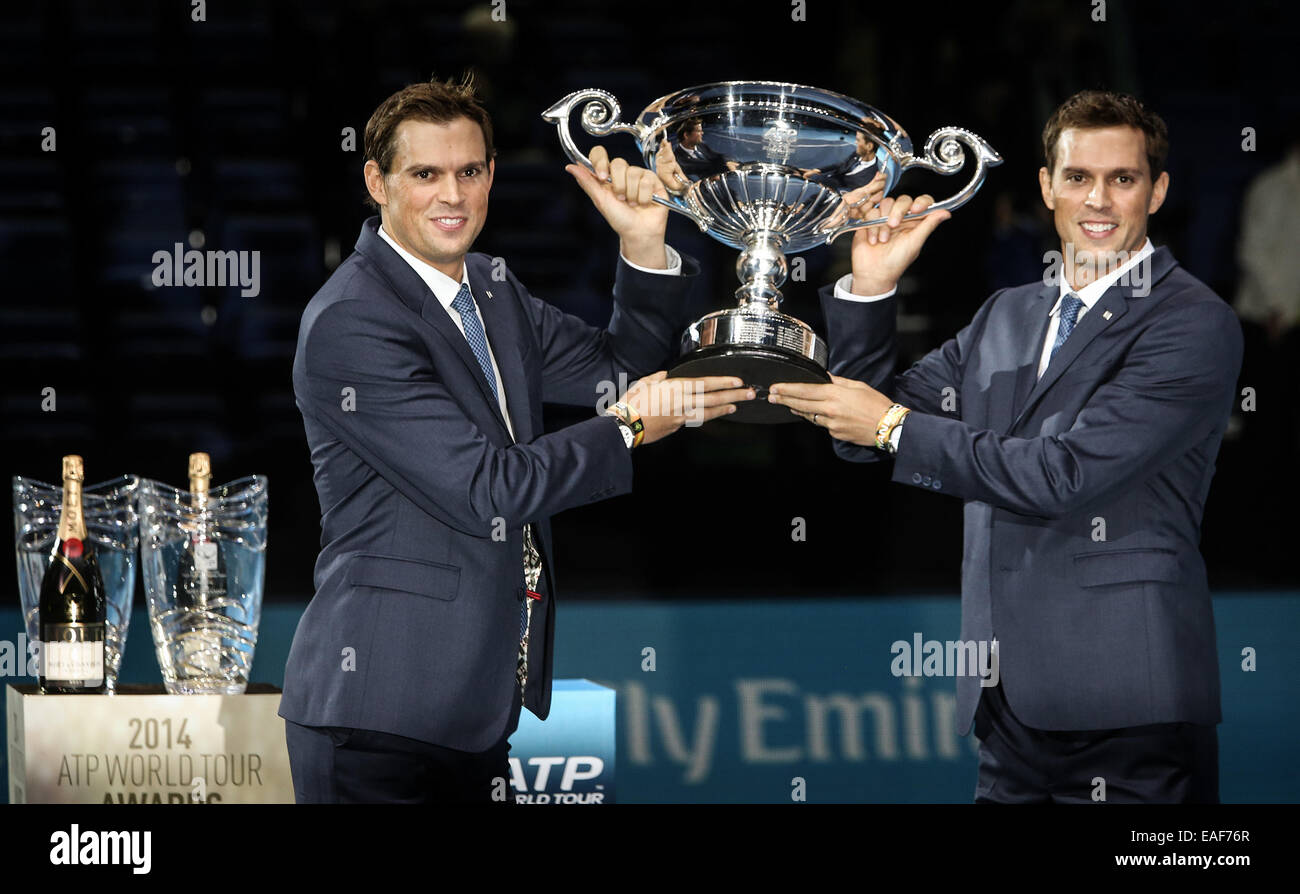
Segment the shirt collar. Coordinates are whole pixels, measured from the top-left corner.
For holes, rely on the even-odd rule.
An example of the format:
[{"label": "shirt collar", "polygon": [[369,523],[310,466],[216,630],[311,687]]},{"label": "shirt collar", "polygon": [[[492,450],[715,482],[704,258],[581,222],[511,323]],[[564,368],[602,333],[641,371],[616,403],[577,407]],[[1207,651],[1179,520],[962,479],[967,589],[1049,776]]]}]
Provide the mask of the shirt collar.
[{"label": "shirt collar", "polygon": [[444,308],[451,310],[452,304],[463,283],[468,289],[468,264],[462,261],[462,276],[459,282],[453,279],[404,249],[387,233],[381,223],[377,233],[408,263],[427,285]]},{"label": "shirt collar", "polygon": [[1127,272],[1154,252],[1154,248],[1149,236],[1141,248],[1125,263],[1105,276],[1078,290],[1074,290],[1062,275],[1058,298],[1050,312],[1053,316],[1058,313],[1063,297],[1072,292],[1077,295],[1086,308],[1090,309],[1108,289],[1124,276]]}]

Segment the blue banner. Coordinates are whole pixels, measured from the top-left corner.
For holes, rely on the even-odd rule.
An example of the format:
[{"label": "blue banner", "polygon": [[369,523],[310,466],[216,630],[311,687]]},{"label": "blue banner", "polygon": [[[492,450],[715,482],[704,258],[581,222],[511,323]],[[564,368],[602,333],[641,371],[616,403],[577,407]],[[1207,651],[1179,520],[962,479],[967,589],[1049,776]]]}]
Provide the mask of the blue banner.
[{"label": "blue banner", "polygon": [[[617,691],[617,790],[620,803],[970,802],[976,779],[976,741],[955,734],[951,644],[959,635],[959,601],[954,596],[906,598],[640,602],[560,601],[554,666],[556,678],[584,678]],[[1226,802],[1300,802],[1300,778],[1291,771],[1300,734],[1300,709],[1293,690],[1300,677],[1300,652],[1290,640],[1300,628],[1300,593],[1221,593],[1214,598],[1225,718],[1219,728],[1222,799]],[[527,714],[511,754],[545,759],[536,764],[519,761],[515,794],[538,794],[537,775],[545,764],[544,793],[562,792],[567,775],[571,794],[613,793],[614,752],[577,745],[568,720],[536,725]],[[264,611],[252,679],[278,685],[301,606],[269,604]],[[128,682],[160,682],[144,610],[136,609],[120,678]],[[16,607],[0,613],[0,637],[17,645],[20,621]],[[567,695],[588,698],[597,715],[613,693],[594,687]],[[915,662],[917,644],[944,650],[944,661]],[[900,660],[900,643],[911,649],[907,662]],[[920,675],[895,674],[911,665]]]}]

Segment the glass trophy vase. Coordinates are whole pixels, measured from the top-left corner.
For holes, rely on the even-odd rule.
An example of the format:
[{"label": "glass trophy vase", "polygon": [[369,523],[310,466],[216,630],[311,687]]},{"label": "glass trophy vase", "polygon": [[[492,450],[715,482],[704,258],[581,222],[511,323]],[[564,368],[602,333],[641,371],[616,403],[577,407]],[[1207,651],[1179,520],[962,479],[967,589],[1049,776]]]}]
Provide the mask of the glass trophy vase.
[{"label": "glass trophy vase", "polygon": [[267,479],[262,476],[253,476],[212,488],[205,499],[150,479],[141,483],[139,502],[141,562],[151,629],[165,687],[170,694],[242,694],[247,686],[255,649],[263,595],[267,515]]},{"label": "glass trophy vase", "polygon": [[[128,631],[135,584],[138,545],[137,498],[140,482],[137,476],[123,476],[83,488],[82,503],[88,536],[94,547],[104,584],[107,609],[105,644],[105,688],[108,693],[114,693]],[[39,609],[41,584],[57,534],[63,495],[62,486],[16,476],[12,479],[16,559],[21,607],[29,642],[40,641]],[[17,656],[22,663],[29,656]]]}]

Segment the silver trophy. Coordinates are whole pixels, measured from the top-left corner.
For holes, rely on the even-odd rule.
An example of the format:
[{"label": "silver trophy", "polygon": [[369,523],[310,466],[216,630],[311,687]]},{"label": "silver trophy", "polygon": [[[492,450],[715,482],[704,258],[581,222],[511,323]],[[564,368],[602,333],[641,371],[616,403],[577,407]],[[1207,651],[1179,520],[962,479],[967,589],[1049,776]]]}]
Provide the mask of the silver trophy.
[{"label": "silver trophy", "polygon": [[737,307],[708,314],[689,327],[682,338],[683,355],[669,376],[735,375],[755,387],[759,399],[738,404],[733,420],[766,423],[794,421],[788,410],[763,400],[772,382],[828,382],[826,344],[807,324],[779,310],[788,269],[786,255],[831,242],[845,232],[883,223],[886,218],[854,219],[844,195],[865,186],[883,172],[885,193],[892,192],[903,172],[913,167],[950,175],[966,166],[965,143],[974,159],[973,177],[957,194],[905,219],[964,205],[981,187],[987,168],[1001,163],[1001,157],[986,141],[966,129],[950,126],[932,132],[918,156],[907,133],[887,115],[866,104],[830,91],[787,83],[733,81],[698,86],[667,95],[650,104],[632,123],[622,123],[620,103],[606,91],[590,88],[571,93],[542,114],[545,120],[556,125],[562,147],[571,160],[593,170],[591,160],[573,143],[568,118],[580,104],[582,128],[596,137],[625,132],[634,136],[646,167],[658,173],[670,196],[654,200],[692,219],[703,232],[739,251]]}]

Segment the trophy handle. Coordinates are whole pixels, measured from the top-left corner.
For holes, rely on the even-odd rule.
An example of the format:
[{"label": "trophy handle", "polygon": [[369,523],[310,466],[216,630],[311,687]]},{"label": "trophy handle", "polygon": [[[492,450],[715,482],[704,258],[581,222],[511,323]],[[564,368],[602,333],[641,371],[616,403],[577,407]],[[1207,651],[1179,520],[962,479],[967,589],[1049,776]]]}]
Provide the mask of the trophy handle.
[{"label": "trophy handle", "polygon": [[[571,161],[581,165],[595,175],[594,166],[587,155],[580,151],[572,139],[569,127],[569,117],[580,103],[587,102],[581,114],[583,129],[595,136],[603,136],[613,133],[628,133],[633,135],[640,144],[645,135],[643,128],[619,121],[622,109],[616,98],[609,92],[595,88],[590,88],[572,92],[541,114],[545,121],[555,124],[562,148]],[[712,224],[712,219],[689,207],[685,207],[656,195],[653,201],[690,218],[703,232]]]},{"label": "trophy handle", "polygon": [[[905,215],[902,220],[910,220],[922,217],[935,211],[956,209],[970,200],[983,184],[987,168],[1001,164],[1003,159],[987,141],[966,129],[948,126],[934,131],[926,141],[922,158],[908,153],[901,159],[900,172],[912,168],[922,168],[946,175],[955,173],[964,166],[965,160],[957,141],[963,142],[974,151],[976,166],[972,178],[960,191],[949,198],[934,204],[922,211]],[[845,232],[879,225],[888,221],[888,216],[874,219],[847,222],[829,231],[825,240],[828,245]]]}]

